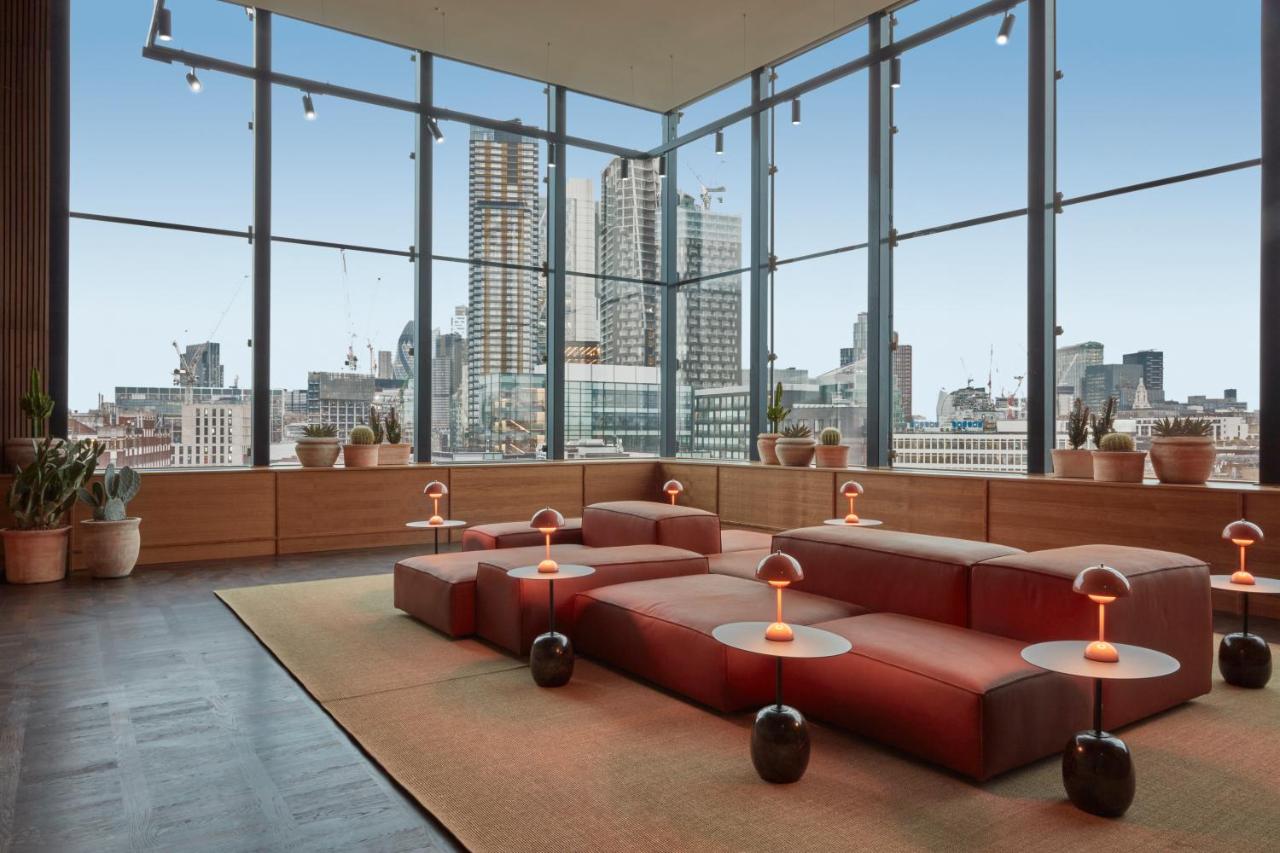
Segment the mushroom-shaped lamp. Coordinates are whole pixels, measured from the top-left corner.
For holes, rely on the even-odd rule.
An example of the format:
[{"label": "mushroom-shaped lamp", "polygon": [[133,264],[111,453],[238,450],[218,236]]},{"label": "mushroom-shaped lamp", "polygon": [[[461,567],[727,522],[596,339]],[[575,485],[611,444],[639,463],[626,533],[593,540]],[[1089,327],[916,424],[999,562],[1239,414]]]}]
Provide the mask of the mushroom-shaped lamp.
[{"label": "mushroom-shaped lamp", "polygon": [[1117,649],[1105,640],[1105,606],[1118,598],[1128,596],[1131,591],[1130,581],[1123,574],[1114,568],[1101,564],[1083,570],[1076,578],[1072,586],[1073,591],[1088,596],[1090,600],[1099,605],[1098,629],[1099,633],[1098,639],[1087,645],[1083,655],[1088,659],[1101,662],[1116,662],[1120,659]]},{"label": "mushroom-shaped lamp", "polygon": [[768,555],[757,565],[755,576],[775,589],[776,593],[776,621],[767,627],[765,634],[766,640],[777,641],[791,641],[795,637],[791,627],[782,620],[782,589],[803,578],[803,571],[799,563],[794,557],[779,551]]},{"label": "mushroom-shaped lamp", "polygon": [[530,522],[530,527],[537,529],[544,534],[546,543],[546,557],[538,565],[538,571],[544,573],[556,573],[559,569],[559,565],[550,557],[551,535],[564,526],[564,518],[561,513],[551,507],[545,507],[534,514]]},{"label": "mushroom-shaped lamp", "polygon": [[1222,534],[1222,538],[1229,541],[1239,548],[1239,568],[1231,575],[1231,582],[1236,584],[1247,585],[1255,584],[1254,576],[1247,570],[1246,561],[1246,549],[1260,541],[1264,538],[1263,531],[1254,523],[1241,519],[1227,525]]},{"label": "mushroom-shaped lamp", "polygon": [[444,521],[442,517],[439,513],[439,502],[441,498],[448,494],[448,487],[443,483],[439,481],[430,481],[424,489],[424,494],[433,501],[433,513],[428,522],[429,525],[441,525]]},{"label": "mushroom-shaped lamp", "polygon": [[841,497],[847,498],[849,505],[849,510],[844,520],[846,524],[855,525],[859,523],[859,518],[855,511],[855,499],[864,493],[864,489],[859,482],[850,480],[841,485],[840,490]]},{"label": "mushroom-shaped lamp", "polygon": [[677,496],[684,492],[684,488],[681,482],[672,478],[663,485],[663,492],[670,497],[671,504],[675,505],[677,500]]}]

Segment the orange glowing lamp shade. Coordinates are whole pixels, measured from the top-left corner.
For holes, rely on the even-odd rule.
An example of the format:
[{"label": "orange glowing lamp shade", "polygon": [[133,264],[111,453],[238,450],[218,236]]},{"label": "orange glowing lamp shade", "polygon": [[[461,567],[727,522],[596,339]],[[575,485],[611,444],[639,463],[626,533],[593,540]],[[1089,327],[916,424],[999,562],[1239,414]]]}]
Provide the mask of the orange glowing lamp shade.
[{"label": "orange glowing lamp shade", "polygon": [[844,520],[846,524],[855,525],[859,523],[859,518],[855,511],[855,502],[856,498],[864,493],[864,489],[860,483],[850,480],[841,485],[840,490],[840,495],[848,500],[849,504],[849,510]]},{"label": "orange glowing lamp shade", "polygon": [[803,580],[803,571],[799,562],[793,557],[779,551],[767,555],[757,566],[755,574],[756,578],[769,584],[776,591],[776,620],[766,628],[765,636],[768,641],[790,641],[794,639],[794,633],[791,627],[782,620],[782,590],[791,583]]},{"label": "orange glowing lamp shade", "polygon": [[1227,525],[1222,534],[1222,538],[1237,546],[1239,550],[1239,567],[1231,576],[1231,583],[1243,585],[1255,585],[1255,578],[1247,569],[1246,550],[1264,538],[1263,532],[1259,526],[1244,519],[1240,519]]},{"label": "orange glowing lamp shade", "polygon": [[448,494],[448,487],[443,483],[439,481],[430,481],[424,489],[424,494],[433,501],[433,513],[427,524],[432,525],[441,525],[444,521],[439,512],[439,502],[441,498]]},{"label": "orange glowing lamp shade", "polygon": [[546,545],[546,557],[538,565],[538,571],[542,573],[554,573],[559,570],[559,566],[551,557],[551,535],[564,526],[565,522],[563,515],[558,511],[548,506],[537,511],[530,520],[530,527],[537,529],[544,534]]},{"label": "orange glowing lamp shade", "polygon": [[684,487],[680,481],[672,479],[666,482],[662,488],[663,492],[670,497],[671,504],[675,505],[677,500],[677,496],[684,492]]},{"label": "orange glowing lamp shade", "polygon": [[1098,630],[1098,640],[1087,644],[1084,655],[1087,659],[1102,662],[1117,662],[1119,658],[1118,650],[1111,644],[1105,640],[1105,606],[1122,597],[1127,597],[1131,591],[1130,581],[1123,574],[1114,568],[1101,564],[1084,569],[1076,578],[1073,584],[1073,591],[1088,596],[1090,600],[1099,605]]}]

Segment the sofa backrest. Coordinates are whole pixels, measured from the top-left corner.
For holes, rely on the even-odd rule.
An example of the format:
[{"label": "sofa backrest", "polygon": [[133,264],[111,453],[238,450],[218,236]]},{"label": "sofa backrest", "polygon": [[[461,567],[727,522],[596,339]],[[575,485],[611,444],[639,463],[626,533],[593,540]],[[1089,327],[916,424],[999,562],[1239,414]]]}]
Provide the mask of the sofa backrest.
[{"label": "sofa backrest", "polygon": [[615,501],[592,504],[584,510],[582,518],[582,543],[591,547],[606,547],[654,544],[680,548],[706,555],[721,553],[720,525],[718,515],[697,508],[647,501]]}]

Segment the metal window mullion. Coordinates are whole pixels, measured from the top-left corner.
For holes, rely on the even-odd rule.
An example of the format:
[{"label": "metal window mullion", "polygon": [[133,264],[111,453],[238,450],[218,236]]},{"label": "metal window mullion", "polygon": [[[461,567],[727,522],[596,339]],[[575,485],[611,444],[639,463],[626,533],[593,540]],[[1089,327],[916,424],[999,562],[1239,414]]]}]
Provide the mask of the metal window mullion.
[{"label": "metal window mullion", "polygon": [[563,459],[565,455],[565,404],[566,382],[565,353],[566,316],[565,311],[566,283],[564,264],[566,249],[566,146],[564,141],[566,124],[566,92],[562,86],[548,86],[548,126],[554,136],[548,145],[553,147],[556,166],[548,169],[547,245],[548,249],[546,280],[547,369],[545,398],[547,455],[549,459]]},{"label": "metal window mullion", "polygon": [[[751,115],[751,181],[749,258],[750,262],[749,287],[749,459],[759,462],[759,452],[755,437],[764,431],[765,417],[764,411],[769,399],[768,372],[769,368],[768,259],[770,250],[769,241],[768,189],[769,183],[769,125],[766,113],[757,111]],[[768,71],[761,69],[753,72],[751,79],[751,95],[753,104],[759,103],[766,95]]]},{"label": "metal window mullion", "polygon": [[1056,230],[1055,215],[1056,169],[1056,59],[1055,42],[1056,0],[1028,0],[1028,140],[1027,299],[1027,474],[1044,474],[1052,470],[1051,457],[1055,428]]},{"label": "metal window mullion", "polygon": [[272,398],[270,378],[271,312],[272,134],[272,86],[269,78],[272,60],[271,12],[259,9],[254,18],[254,105],[253,128],[254,159],[253,212],[254,229],[252,251],[253,276],[252,367],[253,375],[251,453],[253,466],[270,465],[271,413]]},{"label": "metal window mullion", "polygon": [[[870,65],[868,77],[869,94],[868,197],[868,260],[867,293],[868,319],[867,354],[866,464],[870,467],[887,467],[891,462],[892,427],[892,379],[890,345],[892,336],[893,243],[892,226],[892,90],[890,86],[889,60]],[[891,17],[881,13],[872,16],[868,23],[869,53],[875,55],[892,40]]]},{"label": "metal window mullion", "polygon": [[54,0],[50,9],[49,116],[48,120],[49,148],[47,279],[48,358],[47,365],[47,389],[55,405],[49,421],[49,435],[67,436],[69,424],[69,330],[70,114],[70,0]]},{"label": "metal window mullion", "polygon": [[[660,343],[660,454],[664,457],[675,457],[678,447],[677,423],[678,339],[678,272],[676,268],[677,248],[677,151],[666,153],[666,178],[660,178],[661,246],[661,275],[659,339]],[[663,141],[674,139],[678,131],[678,113],[668,113],[663,116]]]},{"label": "metal window mullion", "polygon": [[[414,457],[416,462],[429,463],[432,455],[433,427],[432,394],[433,390],[431,338],[433,290],[432,219],[434,137],[431,132],[426,111],[418,111],[415,123],[415,174],[414,195],[415,203],[414,286],[414,375],[410,378],[414,391]],[[420,103],[429,106],[433,98],[433,65],[431,54],[419,52],[417,56],[418,71],[417,88]]]},{"label": "metal window mullion", "polygon": [[1261,3],[1261,172],[1260,285],[1259,303],[1260,333],[1260,387],[1259,422],[1260,483],[1280,484],[1280,339],[1275,330],[1275,318],[1280,316],[1280,164],[1280,127],[1280,5],[1272,0]]}]

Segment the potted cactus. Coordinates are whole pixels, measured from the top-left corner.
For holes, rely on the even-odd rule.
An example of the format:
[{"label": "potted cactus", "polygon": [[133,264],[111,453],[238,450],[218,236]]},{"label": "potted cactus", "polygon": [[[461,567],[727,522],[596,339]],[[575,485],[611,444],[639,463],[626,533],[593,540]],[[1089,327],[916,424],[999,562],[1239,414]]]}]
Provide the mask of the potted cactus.
[{"label": "potted cactus", "polygon": [[1105,482],[1118,482],[1141,483],[1144,476],[1146,452],[1135,450],[1134,438],[1130,435],[1118,433],[1109,433],[1097,442],[1099,449],[1092,451],[1093,467],[1093,480]]},{"label": "potted cactus", "polygon": [[780,464],[775,448],[780,435],[778,430],[789,414],[791,410],[782,406],[782,398],[783,394],[782,383],[777,382],[772,399],[766,407],[765,413],[770,425],[770,432],[758,434],[757,445],[760,458],[764,464],[776,465]]},{"label": "potted cactus", "polygon": [[378,446],[375,442],[375,434],[372,428],[366,425],[357,425],[349,433],[348,442],[343,447],[343,458],[345,467],[350,468],[376,467],[378,463]]},{"label": "potted cactus", "polygon": [[1093,479],[1093,460],[1091,451],[1087,449],[1090,414],[1090,410],[1080,398],[1076,398],[1068,415],[1066,426],[1066,435],[1069,448],[1062,449],[1056,448],[1051,451],[1053,468],[1055,476],[1061,478]]},{"label": "potted cactus", "polygon": [[[4,452],[7,469],[11,471],[16,467],[23,467],[35,460],[38,445],[45,436],[49,419],[54,407],[54,400],[44,392],[40,371],[34,368],[29,371],[28,391],[19,399],[20,408],[30,427],[30,434],[26,436],[14,436],[5,440]],[[63,439],[54,439],[54,443],[61,443]]]},{"label": "potted cactus", "polygon": [[295,445],[296,456],[303,467],[333,467],[341,450],[336,426],[329,424],[309,424],[304,427],[304,434]]},{"label": "potted cactus", "polygon": [[842,444],[842,435],[839,429],[829,427],[819,432],[819,443],[815,449],[816,459],[815,463],[818,468],[846,468],[849,449],[847,445]]},{"label": "potted cactus", "polygon": [[35,448],[35,458],[18,472],[11,483],[8,495],[8,508],[15,521],[15,527],[2,530],[5,560],[5,578],[10,583],[40,583],[62,580],[66,570],[70,528],[65,522],[65,515],[74,503],[79,490],[92,476],[104,446],[96,441],[56,442],[48,436]]},{"label": "potted cactus", "polygon": [[140,550],[140,518],[127,516],[127,504],[140,490],[140,476],[128,465],[118,470],[110,463],[105,470],[101,480],[79,490],[78,494],[81,501],[92,507],[92,518],[80,521],[80,527],[87,567],[95,578],[117,578],[129,576],[135,566]]},{"label": "potted cactus", "polygon": [[1163,418],[1154,424],[1152,444],[1150,451],[1151,461],[1156,475],[1162,483],[1179,484],[1204,484],[1212,474],[1217,452],[1214,443],[1212,422],[1206,418]]},{"label": "potted cactus", "polygon": [[395,407],[391,406],[384,418],[385,435],[388,443],[379,446],[379,465],[405,465],[410,463],[411,446],[407,444],[402,444],[402,426]]},{"label": "potted cactus", "polygon": [[813,460],[815,444],[810,427],[804,424],[793,424],[784,428],[776,443],[775,451],[782,465],[792,467],[808,467]]},{"label": "potted cactus", "polygon": [[1113,396],[1107,399],[1101,414],[1094,413],[1089,416],[1090,429],[1093,437],[1095,448],[1101,447],[1101,439],[1113,432],[1117,399]]}]

